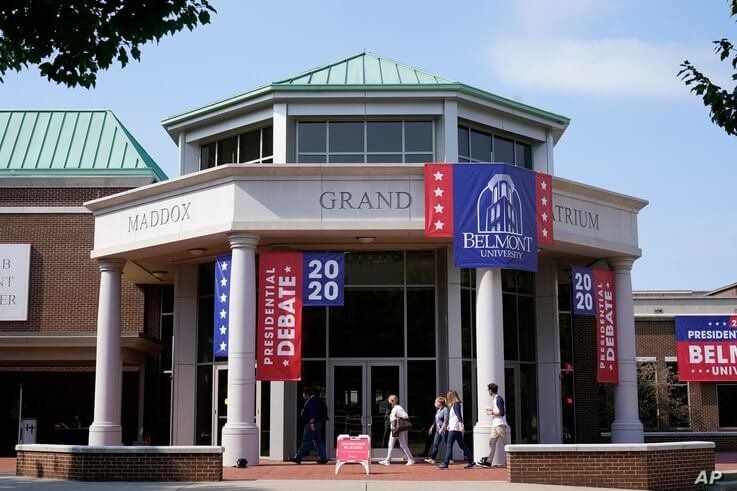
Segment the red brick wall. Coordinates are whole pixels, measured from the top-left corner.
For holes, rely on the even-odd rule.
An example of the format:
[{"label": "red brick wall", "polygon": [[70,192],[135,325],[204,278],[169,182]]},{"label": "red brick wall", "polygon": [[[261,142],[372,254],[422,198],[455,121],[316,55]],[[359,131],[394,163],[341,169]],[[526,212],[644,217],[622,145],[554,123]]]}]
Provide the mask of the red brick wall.
[{"label": "red brick wall", "polygon": [[152,454],[130,453],[131,454],[105,453],[97,454],[83,453],[32,452],[18,451],[16,463],[16,475],[34,477],[86,481],[222,481],[222,453],[175,454],[170,453]]},{"label": "red brick wall", "polygon": [[691,449],[682,450],[635,452],[508,452],[507,459],[511,482],[579,486],[606,487],[633,489],[666,490],[677,490],[704,489],[693,484],[700,471],[714,469],[714,449]]},{"label": "red brick wall", "polygon": [[[3,214],[0,223],[0,243],[31,243],[31,258],[28,321],[9,321],[0,323],[0,333],[21,333],[25,335],[95,334],[96,329],[98,296],[99,290],[99,270],[95,260],[90,259],[94,233],[94,220],[92,214]],[[83,201],[120,191],[120,189],[50,189],[0,188],[0,206],[81,206]],[[141,288],[123,279],[121,325],[123,333],[134,334],[144,331],[144,294]]]}]

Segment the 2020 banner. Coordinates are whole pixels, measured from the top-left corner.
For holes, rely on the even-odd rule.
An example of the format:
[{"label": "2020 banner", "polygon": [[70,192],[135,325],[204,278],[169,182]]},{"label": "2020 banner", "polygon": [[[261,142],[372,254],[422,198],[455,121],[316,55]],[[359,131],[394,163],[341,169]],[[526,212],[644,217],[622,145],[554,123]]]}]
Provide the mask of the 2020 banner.
[{"label": "2020 banner", "polygon": [[678,369],[678,376],[681,381],[708,382],[737,382],[737,316],[675,316]]},{"label": "2020 banner", "polygon": [[495,163],[476,163],[472,164],[425,164],[425,235],[429,237],[452,237],[454,241],[454,262],[456,267],[463,268],[477,267],[519,269],[533,272],[537,270],[537,246],[553,244],[552,209],[552,180],[550,176],[507,164]]}]

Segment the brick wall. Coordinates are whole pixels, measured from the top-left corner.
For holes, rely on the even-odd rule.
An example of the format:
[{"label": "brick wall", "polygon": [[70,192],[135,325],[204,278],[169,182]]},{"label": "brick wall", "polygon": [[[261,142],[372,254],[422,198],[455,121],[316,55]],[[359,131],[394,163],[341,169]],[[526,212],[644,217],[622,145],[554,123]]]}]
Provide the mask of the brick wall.
[{"label": "brick wall", "polygon": [[675,490],[704,489],[693,484],[700,471],[714,469],[714,449],[685,449],[664,451],[590,452],[508,452],[507,459],[511,483],[526,483],[656,490]]},{"label": "brick wall", "polygon": [[599,387],[596,381],[596,365],[597,361],[595,321],[593,317],[573,316],[574,383],[574,392],[576,427],[576,443],[600,443],[600,414]]},{"label": "brick wall", "polygon": [[221,481],[223,470],[221,453],[198,453],[194,454],[178,453],[102,453],[98,454],[88,453],[32,452],[18,451],[16,463],[16,475],[33,477],[85,481]]},{"label": "brick wall", "polygon": [[[90,214],[3,214],[0,223],[0,243],[31,243],[31,259],[28,321],[9,321],[0,323],[0,333],[21,333],[29,335],[94,334],[96,330],[99,283],[99,270],[96,262],[89,257],[94,238],[94,217]],[[68,189],[0,188],[0,206],[81,206],[83,201],[122,191],[114,188],[74,188]],[[122,296],[121,328],[124,334],[134,334],[144,331],[144,293],[142,289],[124,279],[122,283]]]}]

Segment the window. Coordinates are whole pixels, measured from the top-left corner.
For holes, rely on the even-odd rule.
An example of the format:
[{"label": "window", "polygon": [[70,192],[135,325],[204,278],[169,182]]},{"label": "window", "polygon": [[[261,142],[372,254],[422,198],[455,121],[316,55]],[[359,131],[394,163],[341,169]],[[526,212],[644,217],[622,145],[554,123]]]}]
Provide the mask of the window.
[{"label": "window", "polygon": [[658,401],[657,368],[655,362],[638,362],[637,367],[639,413],[639,417],[646,431],[655,431],[659,429],[658,418]]},{"label": "window", "polygon": [[532,169],[532,150],[529,144],[475,129],[458,126],[458,162],[501,162]]},{"label": "window", "polygon": [[667,392],[668,396],[667,415],[667,426],[672,429],[681,428],[690,428],[690,418],[688,400],[688,384],[679,380],[677,373],[677,362],[666,361],[667,377]]},{"label": "window", "polygon": [[297,163],[383,163],[400,162],[417,163],[434,161],[434,134],[432,121],[300,121],[297,125]]},{"label": "window", "polygon": [[719,429],[730,428],[737,428],[737,411],[735,411],[735,407],[737,407],[737,384],[719,384],[717,387],[717,399],[719,411]]},{"label": "window", "polygon": [[268,126],[206,144],[200,147],[200,169],[206,169],[220,165],[235,163],[273,163],[273,127]]}]

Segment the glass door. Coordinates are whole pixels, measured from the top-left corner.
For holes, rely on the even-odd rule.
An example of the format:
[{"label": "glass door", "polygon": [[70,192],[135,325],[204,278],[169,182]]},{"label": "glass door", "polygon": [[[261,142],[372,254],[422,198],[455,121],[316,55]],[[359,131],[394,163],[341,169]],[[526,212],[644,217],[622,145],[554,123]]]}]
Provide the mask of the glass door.
[{"label": "glass door", "polygon": [[227,385],[228,371],[226,365],[219,366],[215,364],[214,369],[215,373],[213,387],[213,400],[216,402],[213,405],[212,433],[213,437],[212,445],[220,446],[222,442],[222,429],[227,420]]},{"label": "glass door", "polygon": [[386,399],[390,394],[396,394],[400,399],[400,404],[404,404],[405,393],[404,388],[403,367],[401,362],[331,362],[328,402],[331,419],[328,425],[327,447],[330,455],[334,456],[335,441],[338,435],[347,434],[353,436],[364,434],[370,435],[372,440],[372,456],[384,458],[389,435],[389,409]]}]

